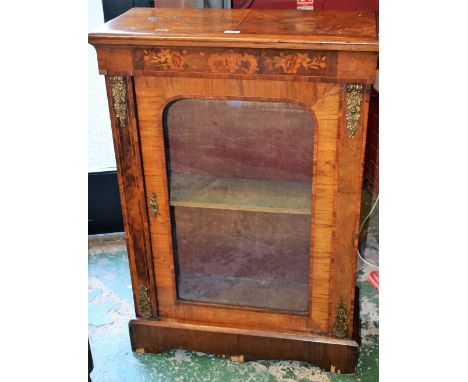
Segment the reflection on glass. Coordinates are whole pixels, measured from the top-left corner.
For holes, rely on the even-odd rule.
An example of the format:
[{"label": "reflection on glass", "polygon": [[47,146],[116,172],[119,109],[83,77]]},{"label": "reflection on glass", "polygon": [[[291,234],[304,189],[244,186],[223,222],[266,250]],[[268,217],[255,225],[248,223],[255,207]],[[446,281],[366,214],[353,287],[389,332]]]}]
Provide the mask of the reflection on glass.
[{"label": "reflection on glass", "polygon": [[184,300],[302,312],[307,311],[310,243],[311,183],[313,148],[313,129],[311,115],[300,106],[292,103],[247,101],[186,99],[175,101],[166,108],[164,119],[165,140],[169,148],[167,162],[178,298]]}]

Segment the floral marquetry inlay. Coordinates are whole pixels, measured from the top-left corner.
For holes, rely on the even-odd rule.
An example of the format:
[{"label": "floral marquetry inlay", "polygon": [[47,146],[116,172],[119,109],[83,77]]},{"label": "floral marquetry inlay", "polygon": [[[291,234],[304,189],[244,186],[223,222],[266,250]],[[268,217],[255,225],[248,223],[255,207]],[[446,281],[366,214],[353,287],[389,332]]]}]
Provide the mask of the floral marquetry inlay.
[{"label": "floral marquetry inlay", "polygon": [[232,51],[228,51],[227,53],[217,54],[213,54],[209,55],[208,61],[208,65],[212,73],[221,73],[225,72],[232,73],[239,73],[253,74],[258,72],[258,59],[250,54],[243,53],[239,53]]},{"label": "floral marquetry inlay", "polygon": [[136,62],[136,69],[154,71],[185,72],[222,74],[249,75],[259,75],[264,74],[281,75],[321,76],[328,75],[334,68],[335,57],[333,52],[310,51],[281,51],[270,49],[228,49],[170,48],[156,48],[152,49],[143,49],[140,60]]},{"label": "floral marquetry inlay", "polygon": [[280,53],[279,55],[274,57],[270,59],[266,59],[265,62],[266,66],[271,70],[278,68],[282,68],[285,74],[296,74],[301,66],[305,69],[318,70],[326,67],[326,56],[314,56],[312,57],[307,54],[302,54],[298,53],[294,54],[288,54]]},{"label": "floral marquetry inlay", "polygon": [[153,64],[160,69],[165,70],[184,70],[184,58],[187,54],[186,50],[181,51],[172,49],[161,49],[159,50],[145,50],[145,60]]}]

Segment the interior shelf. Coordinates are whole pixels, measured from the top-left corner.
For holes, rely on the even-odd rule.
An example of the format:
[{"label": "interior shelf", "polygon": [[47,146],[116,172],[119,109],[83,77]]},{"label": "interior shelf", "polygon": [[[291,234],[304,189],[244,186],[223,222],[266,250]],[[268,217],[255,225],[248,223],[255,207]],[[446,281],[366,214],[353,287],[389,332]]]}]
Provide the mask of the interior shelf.
[{"label": "interior shelf", "polygon": [[307,182],[293,182],[238,178],[226,178],[178,173],[172,173],[171,184],[170,206],[177,206],[234,210],[311,215],[311,184]]},{"label": "interior shelf", "polygon": [[190,301],[208,302],[229,305],[259,307],[259,302],[261,302],[263,308],[274,309],[297,312],[303,312],[307,311],[308,301],[308,284],[297,282],[279,282],[273,279],[267,280],[263,280],[245,277],[230,277],[217,275],[203,274],[185,274],[179,278],[178,299]]}]

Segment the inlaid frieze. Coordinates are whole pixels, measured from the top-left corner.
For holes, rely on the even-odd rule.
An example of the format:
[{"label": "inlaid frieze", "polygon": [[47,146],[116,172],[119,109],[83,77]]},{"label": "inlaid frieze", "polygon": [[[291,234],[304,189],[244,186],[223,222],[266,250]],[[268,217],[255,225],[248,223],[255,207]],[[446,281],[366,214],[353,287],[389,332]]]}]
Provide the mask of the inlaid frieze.
[{"label": "inlaid frieze", "polygon": [[148,49],[136,49],[134,56],[134,68],[138,70],[174,72],[249,75],[287,75],[310,76],[328,76],[336,72],[336,53],[329,51],[295,51],[268,49],[225,49],[207,48],[203,49],[193,48],[150,48]]}]

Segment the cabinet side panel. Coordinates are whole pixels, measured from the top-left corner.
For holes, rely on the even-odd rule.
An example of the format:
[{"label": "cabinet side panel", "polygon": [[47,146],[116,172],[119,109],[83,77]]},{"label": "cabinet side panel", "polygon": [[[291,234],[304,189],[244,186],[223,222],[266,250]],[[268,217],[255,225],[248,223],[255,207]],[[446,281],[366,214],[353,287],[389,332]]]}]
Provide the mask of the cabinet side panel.
[{"label": "cabinet side panel", "polygon": [[126,236],[136,315],[147,318],[157,316],[157,305],[153,273],[151,251],[145,193],[138,133],[132,79],[122,76],[106,76],[106,83],[116,158],[120,196]]},{"label": "cabinet side panel", "polygon": [[341,89],[341,104],[339,128],[337,164],[338,168],[338,183],[336,207],[336,239],[332,270],[333,277],[330,316],[331,330],[333,330],[333,324],[339,303],[344,303],[348,322],[348,336],[352,335],[355,293],[355,279],[359,230],[359,223],[363,166],[369,98],[370,94],[368,86],[362,85],[362,90],[356,99],[361,99],[359,109],[359,117],[353,137],[352,128],[352,107],[352,101],[347,101],[347,84],[342,84]]}]

